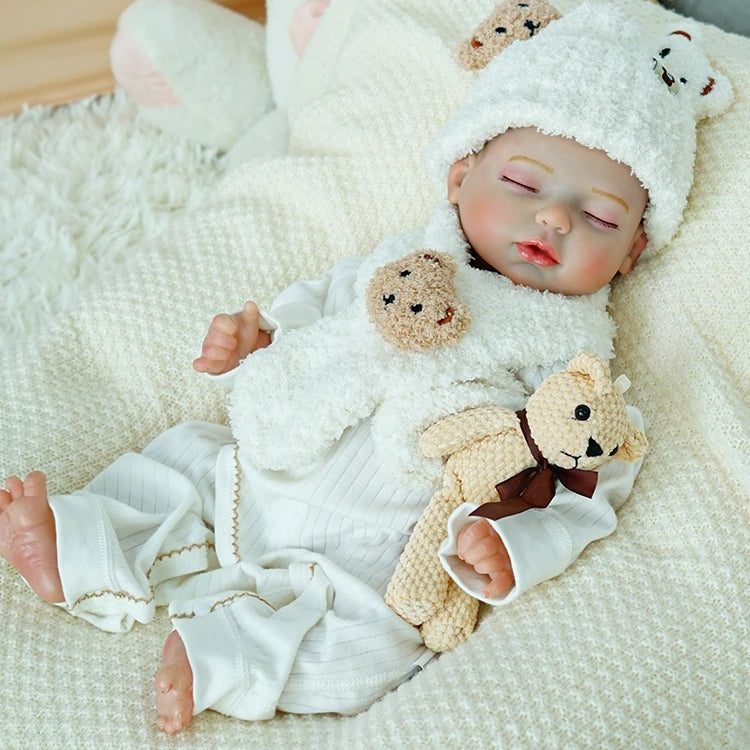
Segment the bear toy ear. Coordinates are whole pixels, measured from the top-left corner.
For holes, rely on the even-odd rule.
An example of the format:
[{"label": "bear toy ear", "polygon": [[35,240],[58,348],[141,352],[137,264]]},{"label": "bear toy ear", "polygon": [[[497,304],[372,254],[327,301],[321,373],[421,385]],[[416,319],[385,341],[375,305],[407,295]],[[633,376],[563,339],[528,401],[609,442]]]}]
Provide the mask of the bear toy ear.
[{"label": "bear toy ear", "polygon": [[586,377],[592,384],[597,395],[604,396],[612,390],[613,385],[611,379],[611,373],[607,362],[597,355],[587,352],[583,352],[572,359],[566,370],[574,375]]}]

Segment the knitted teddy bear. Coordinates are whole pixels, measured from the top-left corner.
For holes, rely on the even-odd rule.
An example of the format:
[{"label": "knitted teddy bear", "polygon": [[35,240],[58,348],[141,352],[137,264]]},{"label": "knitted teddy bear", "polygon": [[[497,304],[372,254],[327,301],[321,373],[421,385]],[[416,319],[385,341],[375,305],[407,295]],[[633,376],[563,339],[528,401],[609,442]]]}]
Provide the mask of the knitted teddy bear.
[{"label": "knitted teddy bear", "polygon": [[479,603],[456,585],[440,564],[437,551],[446,534],[447,519],[458,506],[466,502],[480,505],[471,515],[495,519],[548,505],[554,495],[556,479],[571,490],[592,497],[597,477],[593,470],[612,458],[630,462],[644,455],[647,440],[628,420],[623,393],[630,384],[623,376],[612,382],[608,365],[601,357],[585,352],[575,357],[564,371],[549,376],[529,398],[525,410],[516,413],[497,406],[480,407],[453,414],[432,425],[421,435],[420,446],[427,456],[446,456],[443,488],[436,493],[414,529],[388,587],[385,598],[390,607],[405,620],[419,628],[426,645],[436,651],[449,650],[467,638],[475,628]]},{"label": "knitted teddy bear", "polygon": [[229,152],[228,162],[231,167],[255,155],[271,156],[286,152],[289,132],[286,113],[298,64],[330,0],[269,0],[266,4],[266,23],[262,24],[208,0],[137,0],[120,15],[117,31],[110,48],[111,68],[116,81],[137,105],[142,116],[166,132]]}]

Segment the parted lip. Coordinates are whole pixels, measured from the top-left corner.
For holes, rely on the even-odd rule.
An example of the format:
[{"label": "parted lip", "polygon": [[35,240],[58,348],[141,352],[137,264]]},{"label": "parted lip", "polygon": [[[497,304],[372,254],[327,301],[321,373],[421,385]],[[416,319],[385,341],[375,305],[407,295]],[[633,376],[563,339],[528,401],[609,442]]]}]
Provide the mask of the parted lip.
[{"label": "parted lip", "polygon": [[520,241],[516,243],[520,256],[526,260],[540,266],[549,266],[559,264],[559,259],[554,247],[540,239],[530,239],[528,240]]}]

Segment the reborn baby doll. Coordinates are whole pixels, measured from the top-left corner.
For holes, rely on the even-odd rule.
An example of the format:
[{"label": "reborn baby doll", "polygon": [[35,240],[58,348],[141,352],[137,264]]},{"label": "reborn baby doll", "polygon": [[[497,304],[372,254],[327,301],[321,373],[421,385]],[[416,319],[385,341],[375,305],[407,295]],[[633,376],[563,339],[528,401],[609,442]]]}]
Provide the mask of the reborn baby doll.
[{"label": "reborn baby doll", "polygon": [[[587,4],[504,50],[480,72],[466,102],[433,141],[427,166],[448,192],[424,228],[385,239],[367,258],[344,260],[318,281],[296,283],[265,313],[250,302],[241,313],[216,316],[194,367],[233,380],[229,406],[231,426],[191,422],[169,429],[138,454],[125,454],[78,493],[48,497],[43,474],[9,478],[0,498],[0,551],[22,574],[37,594],[105,630],[122,631],[153,619],[156,606],[168,605],[174,631],[167,641],[156,683],[160,727],[174,733],[207,707],[244,719],[270,718],[275,711],[356,713],[419,671],[432,657],[417,631],[389,609],[382,597],[411,531],[441,481],[443,462],[420,455],[419,435],[449,414],[490,404],[519,409],[543,379],[583,350],[611,359],[614,327],[606,309],[609,281],[629,272],[646,246],[655,253],[676,233],[692,180],[696,115],[720,111],[729,99],[724,79],[713,71],[716,84],[698,98],[667,86],[654,62],[656,46],[629,17],[608,4]],[[609,462],[591,499],[560,489],[542,515],[524,512],[492,522],[496,543],[511,563],[509,584],[480,599],[505,605],[530,587],[563,571],[589,542],[614,530],[616,507],[630,492],[638,465]],[[384,338],[378,331],[377,286],[382,307],[406,316],[438,311],[437,325],[456,326],[429,346],[402,348],[403,325]],[[408,281],[414,263],[428,263],[440,305],[398,302],[398,280]]]}]

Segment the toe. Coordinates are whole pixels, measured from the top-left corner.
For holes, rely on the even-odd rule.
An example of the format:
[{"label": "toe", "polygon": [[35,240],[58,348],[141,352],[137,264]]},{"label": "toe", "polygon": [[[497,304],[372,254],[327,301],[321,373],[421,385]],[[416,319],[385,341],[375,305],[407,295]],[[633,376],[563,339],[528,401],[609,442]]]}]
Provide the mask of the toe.
[{"label": "toe", "polygon": [[41,496],[46,497],[47,493],[46,486],[46,475],[40,471],[34,471],[29,473],[23,483],[23,489],[25,494],[30,497],[37,497]]},{"label": "toe", "polygon": [[6,481],[6,487],[12,501],[18,499],[23,496],[24,489],[22,480],[16,476],[10,476]]}]

